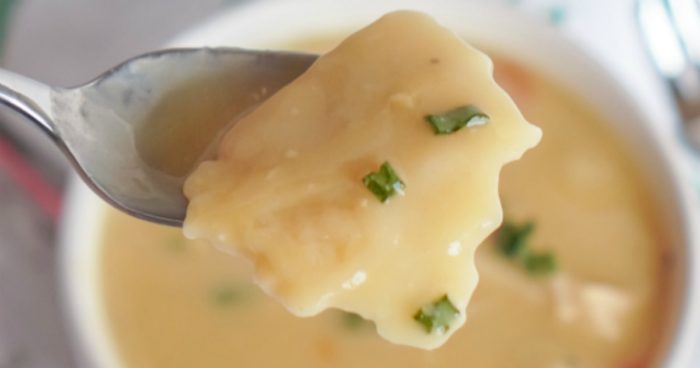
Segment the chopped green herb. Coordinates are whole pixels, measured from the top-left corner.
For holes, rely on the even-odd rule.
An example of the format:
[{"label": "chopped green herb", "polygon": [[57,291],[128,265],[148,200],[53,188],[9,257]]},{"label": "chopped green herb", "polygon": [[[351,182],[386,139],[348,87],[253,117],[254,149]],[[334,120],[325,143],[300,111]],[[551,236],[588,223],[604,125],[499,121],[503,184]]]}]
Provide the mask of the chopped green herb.
[{"label": "chopped green herb", "polygon": [[520,226],[512,223],[504,223],[497,235],[497,242],[499,250],[505,255],[510,258],[514,258],[522,254],[526,249],[530,235],[531,235],[535,227],[533,222],[528,222]]},{"label": "chopped green herb", "polygon": [[363,178],[363,183],[381,202],[385,202],[392,196],[396,194],[402,194],[405,186],[404,182],[400,179],[395,171],[388,162],[384,162],[381,166],[378,171],[370,173]]},{"label": "chopped green herb", "polygon": [[355,313],[347,312],[342,312],[342,322],[345,327],[351,330],[355,330],[362,327],[368,323],[363,317]]},{"label": "chopped green herb", "polygon": [[184,238],[180,235],[176,236],[174,236],[169,239],[165,242],[165,246],[167,250],[172,252],[174,253],[178,253],[184,251],[186,247],[186,242]]},{"label": "chopped green herb", "polygon": [[246,287],[241,285],[224,283],[213,288],[212,298],[215,304],[221,306],[226,306],[241,302],[248,298],[250,295],[250,290]]},{"label": "chopped green herb", "polygon": [[530,274],[537,275],[547,275],[553,273],[556,269],[556,263],[554,255],[550,252],[540,253],[534,253],[530,252],[525,256],[524,260],[524,264],[525,268]]},{"label": "chopped green herb", "polygon": [[419,309],[414,316],[414,320],[422,324],[427,332],[441,335],[442,334],[449,330],[451,324],[460,313],[458,309],[452,304],[447,295],[445,295],[438,300]]},{"label": "chopped green herb", "polygon": [[465,127],[469,127],[481,125],[488,123],[489,119],[488,115],[484,113],[477,107],[473,105],[467,105],[439,114],[433,114],[426,116],[426,120],[430,123],[433,129],[434,133],[440,135],[453,133]]},{"label": "chopped green herb", "polygon": [[528,222],[521,225],[506,222],[497,233],[496,238],[496,244],[500,252],[508,258],[519,264],[529,273],[533,275],[545,276],[551,274],[556,271],[557,267],[556,259],[553,253],[549,252],[544,252],[538,253],[530,249],[530,238],[535,228],[534,223]]}]

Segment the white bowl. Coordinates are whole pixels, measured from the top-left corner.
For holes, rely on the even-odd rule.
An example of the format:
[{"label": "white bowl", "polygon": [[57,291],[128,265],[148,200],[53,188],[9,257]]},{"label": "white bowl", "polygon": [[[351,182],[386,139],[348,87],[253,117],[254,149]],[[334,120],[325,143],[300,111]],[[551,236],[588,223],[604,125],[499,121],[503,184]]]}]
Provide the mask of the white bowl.
[{"label": "white bowl", "polygon": [[[437,0],[427,1],[341,1],[305,1],[254,2],[244,7],[232,9],[184,34],[169,45],[180,46],[234,46],[258,48],[281,44],[285,41],[345,32],[369,23],[388,11],[399,9],[415,9],[425,11],[472,42],[488,46],[550,76],[573,91],[603,113],[639,160],[646,163],[648,178],[663,205],[662,211],[681,249],[679,273],[681,301],[674,331],[662,364],[668,367],[698,367],[700,363],[693,355],[698,343],[700,308],[697,290],[700,279],[699,254],[694,248],[700,244],[699,234],[692,224],[698,224],[698,209],[690,205],[696,200],[683,180],[678,167],[681,151],[671,137],[655,134],[648,116],[604,69],[558,32],[511,9],[485,2]],[[98,259],[100,253],[98,238],[102,228],[105,211],[98,198],[76,179],[71,183],[62,227],[60,269],[67,310],[75,338],[77,351],[84,366],[112,367],[122,366],[110,335],[99,289],[101,284]]]}]

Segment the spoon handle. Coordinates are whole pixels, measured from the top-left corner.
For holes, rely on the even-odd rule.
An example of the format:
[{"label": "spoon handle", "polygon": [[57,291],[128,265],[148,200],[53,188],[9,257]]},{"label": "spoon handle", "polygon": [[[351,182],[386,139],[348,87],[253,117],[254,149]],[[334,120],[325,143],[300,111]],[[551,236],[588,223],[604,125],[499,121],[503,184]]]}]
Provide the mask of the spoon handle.
[{"label": "spoon handle", "polygon": [[667,82],[674,96],[685,129],[686,137],[693,148],[700,150],[700,3],[694,0],[638,0],[637,5],[638,21],[644,41],[657,69]]},{"label": "spoon handle", "polygon": [[51,87],[31,79],[8,71],[0,68],[0,104],[9,107],[27,118],[37,125],[48,135],[55,140],[56,136],[55,128],[51,116]]}]

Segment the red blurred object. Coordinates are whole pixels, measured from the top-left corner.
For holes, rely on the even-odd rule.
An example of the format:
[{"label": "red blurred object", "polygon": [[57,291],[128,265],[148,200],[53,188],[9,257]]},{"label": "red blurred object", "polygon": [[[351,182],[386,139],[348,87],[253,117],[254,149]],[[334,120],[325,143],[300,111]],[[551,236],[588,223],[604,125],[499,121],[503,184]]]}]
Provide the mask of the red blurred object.
[{"label": "red blurred object", "polygon": [[5,137],[0,136],[0,168],[12,181],[16,183],[17,187],[26,192],[29,197],[47,216],[53,220],[57,219],[59,215],[61,207],[61,196],[58,190],[45,179],[42,174],[29,163],[15,148]]}]

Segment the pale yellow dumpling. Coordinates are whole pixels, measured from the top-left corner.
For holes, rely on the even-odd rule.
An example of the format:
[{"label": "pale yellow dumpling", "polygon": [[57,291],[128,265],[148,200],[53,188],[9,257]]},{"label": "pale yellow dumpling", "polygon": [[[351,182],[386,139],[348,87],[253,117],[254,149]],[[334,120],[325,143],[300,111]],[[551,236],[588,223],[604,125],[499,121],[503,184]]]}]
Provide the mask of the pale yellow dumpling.
[{"label": "pale yellow dumpling", "polygon": [[[217,160],[203,163],[186,182],[185,193],[190,202],[184,228],[187,237],[205,239],[248,260],[254,265],[257,284],[297,315],[310,316],[332,307],[354,312],[374,321],[380,334],[391,342],[425,348],[436,348],[464,323],[467,305],[478,278],[474,263],[474,249],[500,224],[502,216],[498,194],[498,178],[502,165],[517,158],[540,140],[540,130],[526,122],[506,93],[493,82],[491,60],[424,14],[404,11],[392,13],[353,35],[320,59],[305,73],[242,120],[223,138]],[[463,106],[474,106],[489,116],[487,122],[437,136],[425,117],[431,114],[441,114]],[[386,161],[404,184],[383,203],[362,179],[379,169]],[[432,328],[414,318],[419,310],[431,314],[430,304],[446,296],[458,313],[443,328]]]}]

